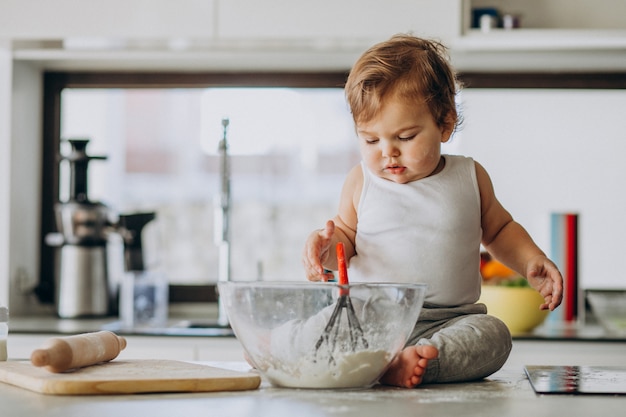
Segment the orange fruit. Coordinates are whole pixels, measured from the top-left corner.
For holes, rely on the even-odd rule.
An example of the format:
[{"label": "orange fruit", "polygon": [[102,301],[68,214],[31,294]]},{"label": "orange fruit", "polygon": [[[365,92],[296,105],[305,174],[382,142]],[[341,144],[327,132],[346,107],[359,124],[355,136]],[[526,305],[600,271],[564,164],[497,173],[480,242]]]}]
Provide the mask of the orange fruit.
[{"label": "orange fruit", "polygon": [[498,261],[494,260],[490,260],[483,265],[481,269],[481,274],[484,280],[489,280],[495,278],[505,278],[517,275],[517,273],[503,264]]}]

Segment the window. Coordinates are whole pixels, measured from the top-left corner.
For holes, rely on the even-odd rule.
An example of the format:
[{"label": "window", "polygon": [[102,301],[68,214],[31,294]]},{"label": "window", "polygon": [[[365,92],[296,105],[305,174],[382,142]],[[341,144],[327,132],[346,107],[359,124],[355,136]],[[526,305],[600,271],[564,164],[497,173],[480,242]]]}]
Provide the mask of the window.
[{"label": "window", "polygon": [[[158,80],[112,74],[65,74],[51,73],[46,76],[46,100],[56,97],[58,111],[46,110],[45,175],[43,223],[44,235],[54,230],[53,203],[69,199],[69,166],[56,160],[57,153],[68,154],[70,138],[88,138],[88,155],[107,156],[107,160],[92,160],[89,164],[89,199],[106,204],[114,213],[156,212],[156,219],[145,227],[143,236],[145,267],[165,272],[172,286],[209,287],[218,280],[219,252],[215,239],[215,205],[220,193],[221,175],[218,145],[224,134],[222,119],[230,120],[226,132],[230,162],[231,208],[231,278],[239,280],[274,279],[304,279],[300,258],[305,236],[335,214],[345,173],[360,160],[352,120],[343,95],[343,74],[262,75],[252,81],[249,75],[229,76],[206,75],[155,76]],[[114,282],[123,270],[120,240],[113,237],[109,245],[109,278]],[[52,286],[54,278],[49,272],[54,258],[45,244],[42,248],[42,287]]]},{"label": "window", "polygon": [[[46,234],[55,231],[53,205],[67,197],[67,174],[56,160],[64,138],[83,136],[89,137],[88,154],[109,156],[106,161],[95,161],[90,164],[90,198],[103,201],[120,214],[140,210],[157,212],[157,220],[146,229],[146,254],[148,267],[165,269],[171,283],[170,299],[205,300],[214,296],[213,284],[218,276],[217,252],[214,240],[213,200],[219,187],[219,158],[215,148],[222,135],[221,119],[228,116],[230,123],[227,133],[231,146],[233,215],[232,228],[232,275],[234,279],[301,279],[300,253],[305,236],[335,213],[340,189],[347,170],[359,161],[351,119],[343,101],[344,73],[178,73],[52,73],[44,75],[44,141],[41,234],[44,243]],[[461,75],[465,88],[625,88],[624,73],[583,74],[529,74],[477,73]],[[54,249],[42,242],[40,285],[36,292],[42,302],[52,302],[54,294]]]}]

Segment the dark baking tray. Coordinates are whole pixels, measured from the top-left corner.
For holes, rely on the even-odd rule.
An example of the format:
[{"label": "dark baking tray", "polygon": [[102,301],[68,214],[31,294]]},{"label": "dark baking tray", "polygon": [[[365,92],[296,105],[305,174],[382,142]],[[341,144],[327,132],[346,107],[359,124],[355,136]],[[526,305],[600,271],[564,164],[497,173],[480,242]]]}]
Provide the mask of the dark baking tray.
[{"label": "dark baking tray", "polygon": [[626,366],[544,366],[526,365],[525,371],[533,389],[538,394],[565,394],[622,395],[626,394]]}]

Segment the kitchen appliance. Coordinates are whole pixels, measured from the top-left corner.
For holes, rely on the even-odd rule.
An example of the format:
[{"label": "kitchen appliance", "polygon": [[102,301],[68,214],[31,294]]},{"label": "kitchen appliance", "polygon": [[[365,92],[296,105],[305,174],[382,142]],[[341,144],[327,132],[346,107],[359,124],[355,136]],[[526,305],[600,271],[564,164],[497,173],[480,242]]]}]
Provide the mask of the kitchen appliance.
[{"label": "kitchen appliance", "polygon": [[118,229],[124,238],[124,275],[120,283],[119,300],[119,313],[123,329],[136,329],[143,326],[152,327],[165,327],[167,323],[169,290],[168,281],[164,273],[157,271],[150,271],[145,269],[144,262],[142,240],[142,232],[145,226],[155,218],[155,213],[147,212],[120,215]]},{"label": "kitchen appliance", "polygon": [[68,139],[72,149],[69,155],[60,157],[61,161],[68,161],[70,165],[70,193],[68,201],[55,204],[55,213],[58,232],[46,235],[47,244],[58,248],[56,256],[55,273],[55,302],[58,315],[62,318],[73,318],[111,315],[118,312],[118,282],[109,277],[109,237],[111,233],[120,234],[124,243],[124,263],[126,271],[144,271],[142,239],[142,233],[144,226],[155,218],[155,212],[135,213],[119,215],[103,203],[90,200],[88,196],[88,165],[91,160],[103,160],[107,157],[87,155],[86,150],[89,139]]},{"label": "kitchen appliance", "polygon": [[87,155],[86,150],[89,139],[68,139],[72,151],[66,156],[60,155],[60,161],[68,161],[70,168],[70,193],[68,201],[57,203],[54,208],[58,233],[49,234],[46,238],[47,244],[57,247],[55,271],[55,303],[58,315],[62,318],[73,318],[85,316],[105,316],[111,312],[112,293],[107,275],[107,248],[108,234],[113,224],[113,212],[103,203],[90,200],[88,196],[88,166],[91,160],[103,160],[107,157]]}]

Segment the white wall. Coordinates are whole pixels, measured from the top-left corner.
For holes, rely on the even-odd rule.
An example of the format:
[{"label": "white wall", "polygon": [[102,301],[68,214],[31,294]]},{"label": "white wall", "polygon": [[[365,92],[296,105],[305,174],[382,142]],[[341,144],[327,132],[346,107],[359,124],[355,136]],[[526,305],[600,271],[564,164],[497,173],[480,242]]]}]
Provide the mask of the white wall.
[{"label": "white wall", "polygon": [[41,166],[42,84],[40,69],[24,63],[14,64],[9,50],[0,48],[0,305],[10,305],[10,314],[15,315],[26,311],[35,312],[38,307],[30,290],[38,283],[39,271]]},{"label": "white wall", "polygon": [[626,165],[623,158],[626,153],[626,90],[512,90],[466,89],[463,94],[465,125],[454,144],[455,151],[472,156],[485,167],[491,175],[498,198],[527,229],[545,251],[550,252],[550,212],[579,212],[579,281],[582,288],[626,288],[622,261],[626,253]]},{"label": "white wall", "polygon": [[0,42],[0,306],[7,306],[9,301],[8,286],[8,273],[10,233],[10,199],[5,197],[10,196],[11,184],[11,115],[12,63],[11,46],[9,42]]},{"label": "white wall", "polygon": [[35,296],[30,292],[39,280],[40,215],[42,132],[42,79],[40,69],[27,63],[15,63],[13,69],[11,109],[22,109],[11,112],[10,175],[11,180],[10,199],[10,256],[8,266],[11,311],[12,315],[36,311]]}]

